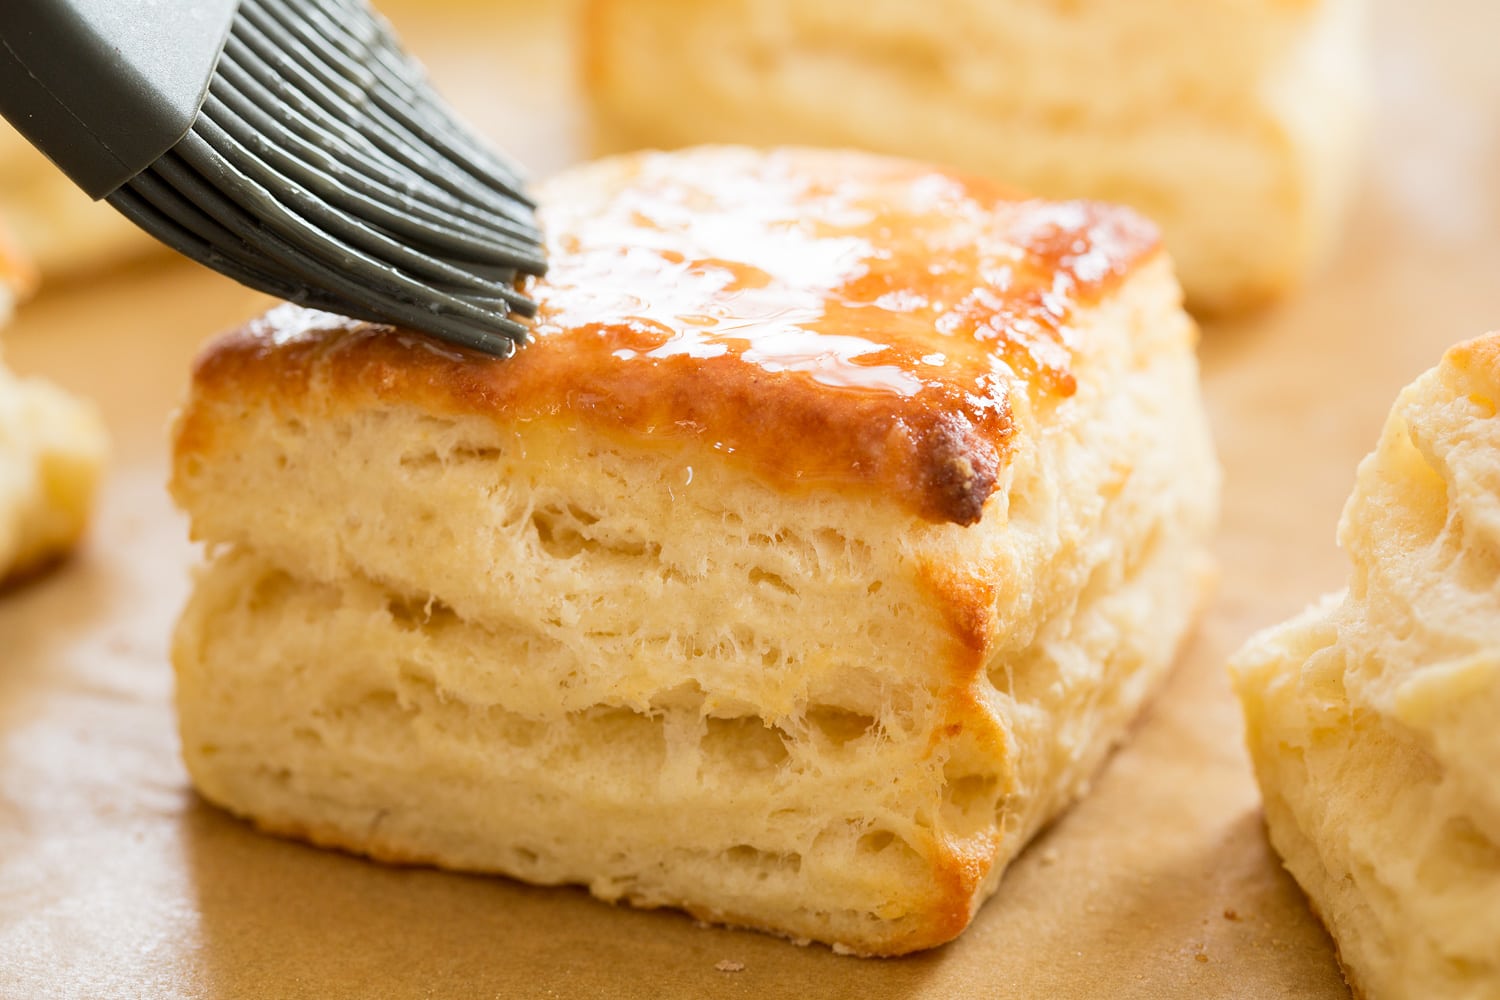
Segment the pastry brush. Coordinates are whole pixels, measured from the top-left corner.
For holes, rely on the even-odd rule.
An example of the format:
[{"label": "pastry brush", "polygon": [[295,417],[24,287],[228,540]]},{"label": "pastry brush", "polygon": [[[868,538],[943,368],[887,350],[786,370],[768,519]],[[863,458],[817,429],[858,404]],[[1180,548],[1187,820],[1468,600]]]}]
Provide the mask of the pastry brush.
[{"label": "pastry brush", "polygon": [[184,254],[248,286],[303,305],[420,330],[454,344],[506,356],[523,340],[536,305],[522,292],[521,275],[540,275],[546,268],[539,230],[519,171],[473,135],[431,91],[421,67],[404,52],[385,21],[362,0],[0,0],[0,112],[93,199],[102,198],[153,236]]}]

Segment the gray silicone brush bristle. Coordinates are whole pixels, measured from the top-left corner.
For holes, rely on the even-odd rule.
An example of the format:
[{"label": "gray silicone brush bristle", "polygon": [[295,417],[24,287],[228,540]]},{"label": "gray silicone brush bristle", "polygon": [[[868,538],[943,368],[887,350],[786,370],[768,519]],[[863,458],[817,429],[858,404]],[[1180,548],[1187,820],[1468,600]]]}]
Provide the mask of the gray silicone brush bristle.
[{"label": "gray silicone brush bristle", "polygon": [[[109,203],[171,247],[245,284],[297,303],[431,333],[451,343],[506,357],[523,341],[536,304],[522,291],[521,275],[541,275],[546,266],[540,233],[519,172],[474,137],[434,96],[420,67],[404,53],[383,20],[361,0],[239,0],[216,66],[189,130],[161,155],[106,196]],[[38,141],[65,169],[69,165]]]}]

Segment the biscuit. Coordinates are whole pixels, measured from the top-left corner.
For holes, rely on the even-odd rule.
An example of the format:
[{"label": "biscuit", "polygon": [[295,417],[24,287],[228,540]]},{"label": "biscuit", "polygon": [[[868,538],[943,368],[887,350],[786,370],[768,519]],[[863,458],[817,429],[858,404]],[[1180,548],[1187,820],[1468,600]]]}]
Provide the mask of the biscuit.
[{"label": "biscuit", "polygon": [[1399,395],[1375,451],[1363,461],[1340,524],[1339,539],[1353,566],[1349,587],[1296,619],[1257,635],[1235,658],[1233,669],[1272,842],[1333,935],[1350,985],[1368,1000],[1500,997],[1500,697],[1500,333],[1457,346]]},{"label": "biscuit", "polygon": [[[92,407],[39,378],[19,378],[0,365],[0,584],[37,570],[74,547],[85,529],[101,472],[106,446],[101,420]],[[0,244],[0,326],[8,319],[17,290],[24,291],[31,281],[28,269]]]},{"label": "biscuit", "polygon": [[541,305],[533,342],[508,362],[463,355],[407,333],[284,305],[206,349],[175,431],[173,493],[212,552],[174,639],[182,747],[202,795],[269,830],[382,858],[587,886],[596,895],[884,956],[934,946],[958,936],[1031,835],[1078,796],[1166,670],[1204,592],[1218,479],[1197,387],[1193,328],[1153,226],[1123,208],[1019,199],[993,183],[867,154],[706,149],[608,159],[558,176],[540,191],[552,269],[533,289]]},{"label": "biscuit", "polygon": [[1090,197],[1131,205],[1160,223],[1192,308],[1208,312],[1236,311],[1273,299],[1299,283],[1329,253],[1352,189],[1365,125],[1363,0],[1231,0],[1211,3],[1155,2],[982,3],[947,0],[922,4],[847,0],[589,0],[582,22],[586,90],[595,108],[601,144],[612,149],[718,142],[849,146],[949,163],[1052,198]]},{"label": "biscuit", "polygon": [[59,170],[4,121],[0,119],[0,218],[5,218],[19,245],[46,278],[83,276],[141,256],[161,246],[107,204],[92,201]]}]

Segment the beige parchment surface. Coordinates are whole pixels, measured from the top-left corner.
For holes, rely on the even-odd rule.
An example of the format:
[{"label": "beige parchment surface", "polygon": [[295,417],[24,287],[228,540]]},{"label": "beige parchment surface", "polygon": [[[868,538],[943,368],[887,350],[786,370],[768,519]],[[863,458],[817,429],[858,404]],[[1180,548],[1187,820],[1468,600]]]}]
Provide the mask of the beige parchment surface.
[{"label": "beige parchment surface", "polygon": [[[679,914],[609,908],[579,891],[375,864],[261,836],[194,798],[178,759],[165,643],[195,556],[164,493],[166,421],[198,344],[261,308],[261,298],[184,264],[154,261],[80,285],[52,287],[23,308],[5,343],[13,367],[47,374],[100,402],[115,436],[115,457],[95,528],[81,554],[50,576],[0,595],[0,998],[208,997],[241,998],[450,997],[1329,998],[1346,996],[1329,941],[1266,845],[1222,661],[1254,629],[1284,617],[1344,578],[1332,531],[1356,462],[1372,444],[1392,394],[1454,342],[1500,323],[1500,14],[1487,0],[1418,4],[1389,0],[1376,6],[1376,139],[1346,243],[1319,281],[1286,306],[1205,330],[1204,381],[1227,475],[1220,591],[1173,677],[1084,801],[1037,841],[958,943],[905,960],[859,961],[745,932],[701,928]],[[586,126],[564,44],[565,8],[540,4],[524,12],[475,0],[460,9],[406,0],[390,12],[464,111],[540,174],[584,154]]]}]

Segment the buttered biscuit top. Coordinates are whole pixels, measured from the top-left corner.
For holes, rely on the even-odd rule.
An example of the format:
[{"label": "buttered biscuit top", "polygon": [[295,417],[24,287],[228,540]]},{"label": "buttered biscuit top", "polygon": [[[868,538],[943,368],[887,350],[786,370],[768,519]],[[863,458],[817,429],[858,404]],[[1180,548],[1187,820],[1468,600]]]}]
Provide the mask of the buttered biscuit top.
[{"label": "buttered biscuit top", "polygon": [[1013,393],[1024,392],[1038,405],[1065,399],[1074,391],[1075,313],[1096,303],[1158,250],[1156,230],[1127,210],[1091,203],[1030,201],[991,183],[907,162],[836,153],[710,150],[608,161],[553,182],[542,199],[553,269],[533,290],[541,304],[533,343],[512,360],[490,361],[449,353],[414,338],[288,306],[274,311],[205,357],[198,378],[264,380],[268,390],[297,392],[298,373],[393,398],[417,395],[437,409],[570,419],[627,433],[703,439],[778,485],[866,489],[890,496],[929,520],[974,523],[995,486],[1013,432]]}]

